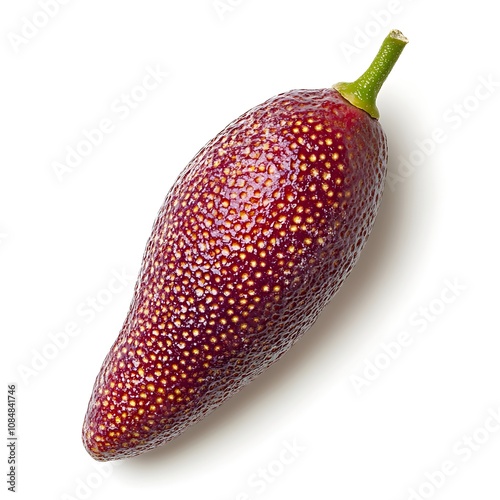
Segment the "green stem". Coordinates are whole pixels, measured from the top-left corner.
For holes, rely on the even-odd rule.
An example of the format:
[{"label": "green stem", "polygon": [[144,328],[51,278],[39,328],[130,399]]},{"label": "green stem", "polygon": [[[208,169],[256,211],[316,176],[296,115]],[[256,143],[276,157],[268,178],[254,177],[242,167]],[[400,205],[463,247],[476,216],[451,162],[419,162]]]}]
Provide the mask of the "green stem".
[{"label": "green stem", "polygon": [[392,30],[382,43],[382,45],[370,66],[358,79],[353,82],[347,83],[343,82],[335,84],[333,88],[337,90],[345,99],[355,106],[366,111],[375,119],[379,119],[379,112],[376,105],[376,100],[379,90],[389,74],[408,41],[404,35],[398,30]]}]

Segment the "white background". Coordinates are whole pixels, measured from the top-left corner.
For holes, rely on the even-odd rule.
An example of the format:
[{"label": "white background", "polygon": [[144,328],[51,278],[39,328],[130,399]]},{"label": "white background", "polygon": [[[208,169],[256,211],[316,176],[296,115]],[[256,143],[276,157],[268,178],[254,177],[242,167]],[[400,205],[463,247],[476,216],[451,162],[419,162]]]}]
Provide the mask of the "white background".
[{"label": "white background", "polygon": [[[170,498],[219,500],[328,498],[386,500],[500,498],[500,422],[499,364],[498,283],[500,278],[498,233],[500,83],[498,21],[490,1],[478,0],[465,9],[452,2],[396,0],[350,2],[271,0],[172,1],[74,0],[46,2],[50,17],[42,9],[43,1],[16,0],[0,7],[1,56],[0,103],[0,297],[4,402],[8,383],[17,383],[18,413],[18,499]],[[319,88],[357,77],[367,66],[390,28],[399,28],[411,40],[378,97],[382,124],[389,139],[391,178],[375,228],[356,269],[311,331],[277,364],[212,415],[166,447],[98,470],[80,442],[81,426],[95,376],[126,315],[143,251],[155,215],[175,178],[201,146],[238,115],[275,94],[295,88]],[[110,129],[73,170],[57,175],[53,164],[65,162],[68,148],[76,148],[104,119]],[[156,89],[139,88],[149,70],[158,72]],[[0,456],[6,472],[8,448]],[[7,433],[7,410],[1,424]],[[138,99],[124,105],[127,94]]]}]

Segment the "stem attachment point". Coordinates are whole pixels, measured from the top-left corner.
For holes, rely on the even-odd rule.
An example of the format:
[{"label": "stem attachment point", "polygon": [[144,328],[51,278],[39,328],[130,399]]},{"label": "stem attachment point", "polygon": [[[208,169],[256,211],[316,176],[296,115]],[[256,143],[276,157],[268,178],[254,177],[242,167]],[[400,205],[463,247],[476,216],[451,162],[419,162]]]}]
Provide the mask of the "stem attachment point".
[{"label": "stem attachment point", "polygon": [[355,106],[368,112],[373,118],[378,119],[380,115],[376,103],[376,99],[379,91],[407,43],[408,39],[398,30],[392,30],[383,42],[377,54],[369,67],[358,79],[349,83],[343,82],[332,85],[345,99]]}]

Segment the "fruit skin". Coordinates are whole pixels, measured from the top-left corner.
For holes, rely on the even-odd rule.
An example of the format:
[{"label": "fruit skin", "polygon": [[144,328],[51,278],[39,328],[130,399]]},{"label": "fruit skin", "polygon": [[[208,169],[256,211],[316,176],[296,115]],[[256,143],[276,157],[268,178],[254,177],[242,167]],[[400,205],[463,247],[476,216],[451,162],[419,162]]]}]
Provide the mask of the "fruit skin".
[{"label": "fruit skin", "polygon": [[101,461],[124,458],[142,453],[178,436],[188,426],[202,419],[283,355],[313,323],[352,270],[372,228],[381,199],[387,164],[386,138],[378,121],[349,103],[334,89],[295,90],[279,95],[254,108],[227,126],[194,157],[172,187],[159,213],[148,242],[130,310],[119,335],[106,358],[96,380],[83,427],[83,443],[92,457]]}]

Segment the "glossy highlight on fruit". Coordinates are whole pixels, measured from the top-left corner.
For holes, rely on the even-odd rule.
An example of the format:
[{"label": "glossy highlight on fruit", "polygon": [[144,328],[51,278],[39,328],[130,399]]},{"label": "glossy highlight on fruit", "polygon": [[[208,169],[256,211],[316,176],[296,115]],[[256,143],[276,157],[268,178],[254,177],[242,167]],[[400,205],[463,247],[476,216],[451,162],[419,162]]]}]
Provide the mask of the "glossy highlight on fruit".
[{"label": "glossy highlight on fruit", "polygon": [[[171,440],[210,413],[278,359],[307,331],[352,270],[373,226],[382,195],[387,163],[387,141],[378,120],[350,101],[357,95],[355,83],[343,94],[346,84],[338,84],[339,89],[295,90],[275,96],[239,117],[202,148],[180,175],[167,196],[152,229],[128,316],[97,377],[83,425],[83,443],[95,460],[113,460],[137,455]],[[379,89],[407,40],[395,30],[387,38],[377,56],[387,61],[376,62],[384,68],[375,70]],[[382,49],[397,46],[399,53],[388,57]]]}]

